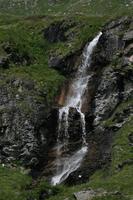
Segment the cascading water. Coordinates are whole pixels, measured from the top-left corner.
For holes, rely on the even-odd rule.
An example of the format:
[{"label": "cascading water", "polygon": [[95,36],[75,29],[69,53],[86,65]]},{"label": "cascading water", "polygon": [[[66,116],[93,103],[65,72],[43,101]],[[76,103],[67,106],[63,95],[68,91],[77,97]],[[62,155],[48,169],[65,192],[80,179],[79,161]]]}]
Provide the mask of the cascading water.
[{"label": "cascading water", "polygon": [[[87,71],[91,64],[91,56],[96,45],[102,33],[100,32],[89,44],[85,49],[83,53],[83,58],[82,63],[78,70],[74,79],[71,85],[71,90],[68,94],[65,103],[64,107],[60,108],[59,111],[58,133],[57,146],[57,157],[56,164],[57,170],[56,174],[52,179],[51,183],[54,185],[58,184],[64,181],[71,173],[75,171],[79,168],[82,161],[87,152],[86,132],[86,128],[85,115],[82,111],[82,104],[83,96],[85,93],[86,87],[87,89],[88,82],[91,77],[92,76],[88,75]],[[69,112],[70,108],[75,108],[79,114],[82,128],[82,145],[81,149],[74,153],[70,156],[67,156],[63,158],[61,156],[61,149],[64,148],[64,152],[67,147],[68,147],[69,135],[68,131],[69,125],[68,119],[69,115]],[[62,125],[64,129],[64,133],[62,137],[62,134]]]}]

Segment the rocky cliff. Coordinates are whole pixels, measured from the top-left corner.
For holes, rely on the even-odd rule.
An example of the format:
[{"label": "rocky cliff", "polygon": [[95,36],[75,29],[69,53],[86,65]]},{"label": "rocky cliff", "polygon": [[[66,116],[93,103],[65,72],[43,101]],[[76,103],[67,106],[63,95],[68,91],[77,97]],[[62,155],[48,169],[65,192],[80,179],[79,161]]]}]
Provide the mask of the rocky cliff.
[{"label": "rocky cliff", "polygon": [[[40,182],[51,176],[51,169],[49,164],[54,157],[54,152],[51,150],[56,141],[57,137],[58,109],[63,102],[62,100],[67,92],[67,88],[81,60],[82,51],[85,44],[90,41],[101,25],[90,22],[86,27],[83,18],[79,23],[75,20],[58,20],[53,23],[53,19],[45,17],[41,19],[38,17],[33,27],[33,19],[29,18],[19,24],[14,24],[10,31],[10,25],[1,27],[0,62],[0,71],[1,69],[0,81],[0,162],[3,167],[1,171],[5,168],[10,170],[24,167],[24,174],[28,170],[36,180],[26,182],[26,186],[20,186],[26,190],[26,194],[22,197],[20,193],[8,199],[42,199],[59,193],[60,199],[68,197],[60,188],[55,191],[48,186],[42,185],[42,187]],[[87,155],[83,163],[79,169],[68,177],[66,184],[72,185],[91,181],[85,185],[81,186],[87,190],[88,187],[101,188],[106,192],[101,192],[98,198],[113,199],[132,199],[131,183],[128,179],[132,172],[132,158],[131,149],[133,140],[132,137],[132,96],[133,54],[132,50],[133,46],[133,19],[130,17],[124,17],[108,23],[101,28],[103,33],[93,54],[91,68],[89,69],[92,77],[88,84],[88,89],[84,105],[84,111],[86,114],[86,121],[87,139],[89,150]],[[72,148],[80,141],[79,132],[81,128],[78,122],[79,117],[75,110],[71,110],[69,118],[70,124],[69,130],[71,138]],[[15,27],[15,33],[23,31],[22,41],[17,40],[12,33]],[[82,38],[81,33],[86,33],[91,27],[91,33],[87,34]],[[8,36],[5,36],[6,28],[9,28]],[[3,172],[1,172],[3,180],[4,179]],[[57,199],[58,196],[50,198]],[[22,23],[26,23],[25,27]]]},{"label": "rocky cliff", "polygon": [[[87,94],[85,98],[84,108],[86,115],[86,120],[87,138],[89,146],[89,150],[85,160],[83,164],[80,169],[70,175],[67,182],[70,184],[77,182],[79,183],[88,180],[89,176],[96,170],[102,168],[107,165],[110,165],[112,146],[113,139],[116,133],[123,126],[128,122],[132,113],[132,61],[132,23],[133,23],[131,18],[125,17],[111,22],[104,26],[102,31],[103,33],[93,55],[91,68],[90,72],[92,75],[92,79],[89,81]],[[81,136],[79,133],[81,133],[80,118],[79,114],[74,110],[72,108],[69,118],[69,132],[71,147],[76,149],[76,145],[80,142]],[[59,71],[66,70],[71,74],[67,60],[66,61],[64,57],[64,65],[62,65],[60,60],[57,62],[55,61],[53,67],[58,69]],[[67,93],[67,89],[68,88],[64,87],[64,93]],[[56,67],[60,66],[60,68]]]},{"label": "rocky cliff", "polygon": [[[75,172],[70,174],[66,182],[67,184],[72,185],[76,183],[82,183],[90,180],[89,186],[93,185],[94,189],[97,180],[94,173],[98,170],[102,169],[103,171],[99,179],[99,188],[101,183],[105,191],[81,191],[81,193],[74,194],[77,199],[91,199],[96,195],[98,199],[103,198],[107,199],[112,198],[118,198],[128,199],[132,198],[130,183],[131,183],[125,176],[125,185],[119,182],[125,175],[123,174],[126,170],[126,176],[129,177],[132,170],[132,163],[133,163],[131,154],[132,144],[132,109],[132,67],[133,63],[132,56],[132,46],[133,36],[132,32],[133,24],[133,18],[124,17],[117,20],[111,21],[104,26],[102,31],[103,33],[93,54],[92,62],[90,72],[92,74],[92,78],[88,84],[88,90],[85,99],[86,124],[87,134],[87,140],[89,149],[85,159],[80,168]],[[81,132],[80,117],[76,111],[72,109],[69,116],[69,131],[71,144],[71,149],[76,148],[76,145],[79,144],[81,136],[78,134]],[[112,183],[116,188],[117,192],[110,193],[105,190],[108,190],[108,185],[106,188],[106,183],[110,185],[109,187],[113,188]],[[128,187],[128,192],[126,193],[126,187]],[[94,178],[90,177],[94,174]],[[113,176],[112,180],[109,176]],[[117,179],[118,183],[114,183]]]}]

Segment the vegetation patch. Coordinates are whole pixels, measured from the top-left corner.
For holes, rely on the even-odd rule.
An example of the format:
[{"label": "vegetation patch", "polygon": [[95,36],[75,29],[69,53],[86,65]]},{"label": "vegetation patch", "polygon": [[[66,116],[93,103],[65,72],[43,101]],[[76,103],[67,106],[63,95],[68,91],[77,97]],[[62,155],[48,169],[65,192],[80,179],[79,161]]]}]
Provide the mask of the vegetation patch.
[{"label": "vegetation patch", "polygon": [[26,189],[31,183],[31,178],[22,171],[14,168],[15,169],[11,169],[7,167],[3,167],[1,164],[0,169],[0,200],[26,200],[28,195]]}]

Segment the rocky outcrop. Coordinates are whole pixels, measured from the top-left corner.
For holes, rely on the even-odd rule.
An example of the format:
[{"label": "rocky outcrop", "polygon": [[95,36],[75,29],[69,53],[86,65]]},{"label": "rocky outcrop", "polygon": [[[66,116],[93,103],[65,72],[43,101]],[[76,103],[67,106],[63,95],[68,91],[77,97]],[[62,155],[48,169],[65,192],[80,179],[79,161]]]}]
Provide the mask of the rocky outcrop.
[{"label": "rocky outcrop", "polygon": [[62,57],[62,55],[50,55],[49,61],[48,64],[50,68],[53,68],[57,70],[64,75],[67,76],[74,73],[74,71],[75,73],[79,65],[80,61],[81,51],[78,51],[73,53],[69,55],[67,55]]},{"label": "rocky outcrop", "polygon": [[[57,70],[61,73],[66,76],[71,74],[74,73],[79,65],[80,61],[81,50],[80,49],[72,52],[71,50],[67,53],[64,54],[63,52],[60,53],[57,51],[50,52],[48,64],[50,68],[53,68]],[[77,24],[72,20],[64,20],[60,21],[57,21],[51,24],[43,31],[44,33],[44,38],[50,43],[57,43],[64,42],[64,44],[68,45],[67,42],[69,42],[69,43],[73,40],[76,33],[72,31],[74,30],[71,30],[77,26]],[[70,44],[69,44],[70,46],[72,45]],[[64,47],[65,49],[65,46]]]},{"label": "rocky outcrop", "polygon": [[[126,37],[129,39],[126,35],[130,35],[130,27],[132,20],[132,19],[127,18],[123,18],[115,22],[111,22],[111,24],[108,24],[103,31],[103,34],[96,50],[96,55],[94,52],[94,60],[96,59],[97,61],[97,52],[102,52],[100,53],[101,57],[101,61],[104,59],[103,63],[101,62],[101,66],[107,68],[104,68],[100,77],[98,84],[99,84],[96,91],[95,100],[95,113],[96,117],[95,119],[95,123],[98,123],[98,121],[108,119],[106,118],[110,117],[116,108],[122,101],[126,101],[127,99],[131,98],[132,94],[131,81],[131,77],[132,71],[130,67],[132,65],[132,61],[130,61],[130,58],[125,55],[125,53],[126,49],[130,47],[132,44],[132,40],[127,47]],[[98,70],[99,65],[98,65],[100,62],[98,57],[98,62],[96,61],[94,65]],[[117,37],[117,41],[115,41],[115,45],[113,43],[110,37],[114,38],[113,39]],[[104,63],[105,59],[104,58],[106,58],[107,63]],[[126,58],[129,61],[125,62]],[[112,49],[112,43],[113,47]]]},{"label": "rocky outcrop", "polygon": [[[24,79],[18,79],[14,78],[5,80],[6,78],[1,76],[1,79],[3,79],[3,83],[0,84],[0,141],[1,139],[0,148],[0,163],[3,163],[15,165],[18,163],[26,167],[35,168],[39,166],[43,163],[47,162],[47,156],[48,146],[53,144],[55,139],[54,132],[56,125],[57,127],[56,121],[52,121],[56,116],[54,112],[50,113],[50,109],[46,106],[46,102],[45,97],[43,97],[40,91],[35,87],[35,83],[33,81]],[[38,99],[39,97],[44,99],[42,102]],[[54,125],[51,127],[51,123]]]},{"label": "rocky outcrop", "polygon": [[112,197],[113,198],[124,198],[124,197],[121,193],[117,191],[113,192],[108,192],[102,189],[100,189],[94,190],[90,188],[90,189],[82,191],[75,193],[74,194],[74,198],[75,196],[76,200],[92,200],[95,198],[93,197],[98,198],[108,198],[108,196]]},{"label": "rocky outcrop", "polygon": [[74,27],[75,25],[75,23],[74,22],[69,20],[70,21],[66,21],[62,20],[64,21],[58,21],[54,23],[52,23],[49,27],[44,30],[44,36],[48,41],[52,43],[59,42],[64,42],[71,39],[73,35],[72,36],[71,32],[68,34],[69,29]]}]

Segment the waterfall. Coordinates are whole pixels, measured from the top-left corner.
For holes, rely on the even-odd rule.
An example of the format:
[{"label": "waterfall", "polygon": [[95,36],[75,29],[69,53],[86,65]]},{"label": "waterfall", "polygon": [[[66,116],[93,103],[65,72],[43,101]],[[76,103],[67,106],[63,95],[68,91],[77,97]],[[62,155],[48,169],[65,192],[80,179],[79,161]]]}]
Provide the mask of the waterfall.
[{"label": "waterfall", "polygon": [[[57,148],[57,157],[56,164],[57,168],[56,175],[52,178],[51,183],[54,185],[58,184],[62,182],[73,172],[77,170],[80,166],[83,159],[87,152],[86,130],[85,114],[82,111],[82,105],[83,95],[84,95],[87,88],[88,82],[91,77],[87,72],[91,64],[91,56],[95,47],[97,44],[99,39],[102,34],[101,31],[85,48],[83,55],[82,63],[77,72],[73,81],[72,80],[71,89],[66,98],[64,107],[60,108],[59,111],[58,129]],[[69,112],[70,108],[75,108],[77,112],[78,112],[80,116],[80,120],[82,128],[82,148],[75,152],[70,156],[67,156],[63,158],[61,156],[61,152],[60,152],[62,148],[67,152],[68,143],[69,139],[69,135],[68,131],[69,125],[68,116],[69,118]],[[62,128],[64,129],[63,134],[62,136]]]}]

